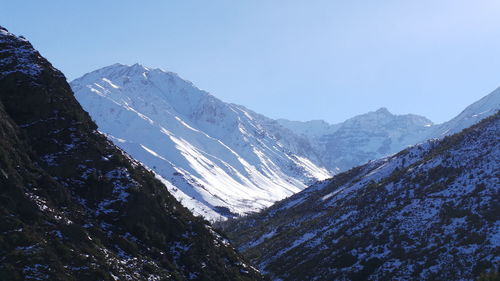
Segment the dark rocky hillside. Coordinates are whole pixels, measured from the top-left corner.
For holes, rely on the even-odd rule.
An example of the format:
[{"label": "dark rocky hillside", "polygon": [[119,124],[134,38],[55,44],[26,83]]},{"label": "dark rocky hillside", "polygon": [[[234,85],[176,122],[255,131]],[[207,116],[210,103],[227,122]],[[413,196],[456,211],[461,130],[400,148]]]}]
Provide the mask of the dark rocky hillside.
[{"label": "dark rocky hillside", "polygon": [[0,26],[0,280],[261,280],[260,274],[244,262],[228,243],[203,220],[194,216],[171,196],[153,174],[133,161],[98,132],[96,126],[75,100],[63,74],[54,68],[23,37],[16,37]]},{"label": "dark rocky hillside", "polygon": [[409,148],[395,155],[354,168],[331,179],[316,184],[276,204],[260,213],[220,225],[242,252],[262,270],[268,273],[273,280],[473,280],[482,274],[484,279],[493,274],[484,273],[500,266],[500,112],[459,133]]}]

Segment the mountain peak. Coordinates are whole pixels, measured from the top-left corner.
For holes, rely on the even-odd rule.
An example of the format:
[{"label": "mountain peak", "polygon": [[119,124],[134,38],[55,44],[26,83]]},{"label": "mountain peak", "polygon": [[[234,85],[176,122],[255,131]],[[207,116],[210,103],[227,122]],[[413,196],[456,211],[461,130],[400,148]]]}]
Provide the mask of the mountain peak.
[{"label": "mountain peak", "polygon": [[[124,64],[120,63],[116,63],[98,69],[86,74],[82,77],[74,80],[77,81],[84,77],[87,77],[91,79],[95,76],[104,76],[109,79],[115,78],[132,77],[138,77],[141,79],[147,79],[149,74],[154,74],[170,76],[182,79],[178,74],[158,68],[147,67],[140,63],[135,63],[131,65]],[[185,81],[189,83],[189,81]]]},{"label": "mountain peak", "polygon": [[131,66],[130,67],[130,68],[141,71],[149,71],[150,69],[139,63],[136,63]]},{"label": "mountain peak", "polygon": [[[46,66],[52,69],[54,68],[47,62],[39,60],[40,55],[26,39],[21,36],[19,37],[11,33],[4,27],[0,26],[0,50],[2,50],[2,55],[0,58],[0,68],[4,68],[9,70],[0,72],[0,78],[13,73],[21,73],[33,78],[38,76]],[[58,76],[62,75],[59,71]]]},{"label": "mountain peak", "polygon": [[[314,159],[315,155],[305,148],[308,144],[290,132],[274,125],[267,119],[241,106],[228,104],[197,88],[191,83],[174,74],[160,70],[147,70],[138,63],[131,66],[114,65],[92,73],[76,80],[71,83],[76,97],[87,111],[91,113],[103,133],[125,141],[116,143],[149,167],[158,167],[154,170],[171,185],[176,184],[175,194],[198,213],[212,219],[246,213],[268,206],[273,202],[300,190],[313,181],[329,177],[330,173],[316,164],[301,159]],[[289,157],[292,152],[297,154],[297,158]],[[280,163],[271,166],[265,163]]]},{"label": "mountain peak", "polygon": [[[21,37],[18,37],[8,31],[5,27],[1,26],[0,27],[0,37],[10,37],[20,40],[22,40]],[[23,41],[25,41],[24,39]]]},{"label": "mountain peak", "polygon": [[150,71],[151,69],[139,63],[135,63],[131,65],[123,64],[119,63],[115,63],[115,64],[96,70],[99,71],[103,70],[114,71],[118,71],[123,72],[121,71],[125,70],[130,74],[141,74],[144,72]]},{"label": "mountain peak", "polygon": [[376,113],[383,114],[392,115],[392,114],[386,107],[382,107],[375,111]]}]

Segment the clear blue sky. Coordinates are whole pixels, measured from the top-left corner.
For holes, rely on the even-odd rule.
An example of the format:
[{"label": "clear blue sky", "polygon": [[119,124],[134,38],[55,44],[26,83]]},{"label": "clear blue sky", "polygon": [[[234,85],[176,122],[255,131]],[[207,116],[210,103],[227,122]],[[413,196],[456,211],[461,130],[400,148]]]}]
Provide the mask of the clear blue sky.
[{"label": "clear blue sky", "polygon": [[95,1],[41,0],[8,1],[1,1],[0,24],[16,34],[25,36],[57,67],[71,80],[97,68],[118,62],[128,64],[139,63],[172,71],[225,101],[240,104],[273,118],[281,117],[296,120],[324,119],[330,122],[339,122],[355,115],[385,106],[393,113],[414,113],[423,115],[438,123],[450,119],[468,105],[500,86],[500,0],[417,0],[413,1],[385,0],[378,1],[334,0],[281,1],[275,0],[198,0],[159,0],[141,1],[115,0]]}]

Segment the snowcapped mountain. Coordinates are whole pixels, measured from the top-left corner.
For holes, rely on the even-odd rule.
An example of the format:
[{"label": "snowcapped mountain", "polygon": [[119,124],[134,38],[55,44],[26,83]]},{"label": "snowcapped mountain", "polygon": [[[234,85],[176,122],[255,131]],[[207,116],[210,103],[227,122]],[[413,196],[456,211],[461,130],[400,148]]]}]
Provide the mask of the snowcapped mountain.
[{"label": "snowcapped mountain", "polygon": [[130,66],[116,64],[89,73],[71,82],[71,86],[83,108],[88,111],[99,127],[113,142],[153,170],[175,196],[196,213],[212,220],[256,211],[301,190],[312,182],[332,176],[327,170],[321,167],[318,157],[305,138],[297,136],[274,121],[240,106],[223,102],[173,73],[157,69],[151,69],[138,64]]},{"label": "snowcapped mountain", "polygon": [[260,273],[255,270],[203,219],[194,216],[175,199],[151,173],[119,149],[97,130],[97,126],[77,102],[63,74],[52,66],[26,39],[16,36],[0,26],[0,276],[0,280],[47,280],[56,281],[79,280],[124,280],[133,281],[156,280],[197,280],[226,281],[241,280],[251,281],[263,279]]},{"label": "snowcapped mountain", "polygon": [[239,105],[225,103],[173,73],[157,69],[150,69],[138,64],[131,66],[116,64],[87,74],[71,83],[75,96],[96,122],[101,130],[116,144],[153,170],[175,196],[196,213],[212,220],[256,211],[301,190],[310,183],[355,166],[395,153],[409,146],[426,140],[457,132],[491,114],[499,108],[500,90],[495,91],[466,109],[460,115],[446,123],[435,125],[427,118],[416,115],[393,115],[385,108],[351,118],[341,123],[332,125],[320,120],[304,122],[270,119]]},{"label": "snowcapped mountain", "polygon": [[406,149],[394,155],[359,166],[314,185],[286,199],[259,213],[220,224],[235,245],[263,271],[268,273],[273,280],[475,280],[482,273],[500,267],[500,161],[500,112],[459,133],[436,141],[432,140]]},{"label": "snowcapped mountain", "polygon": [[303,122],[291,121],[280,119],[278,123],[296,133],[309,139],[318,155],[322,155],[321,163],[331,170],[339,170],[344,171],[352,167],[399,151],[410,145],[414,145],[424,139],[422,135],[427,135],[434,123],[424,117],[410,114],[406,115],[393,115],[385,108],[381,108],[376,111],[353,117],[340,124],[331,125],[323,121],[315,121]]}]

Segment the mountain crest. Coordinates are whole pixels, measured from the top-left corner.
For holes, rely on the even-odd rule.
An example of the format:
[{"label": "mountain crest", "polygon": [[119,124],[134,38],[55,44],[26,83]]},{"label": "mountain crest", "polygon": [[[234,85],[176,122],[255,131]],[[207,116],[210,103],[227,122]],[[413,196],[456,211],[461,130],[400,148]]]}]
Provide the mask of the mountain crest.
[{"label": "mountain crest", "polygon": [[377,110],[374,112],[381,114],[388,115],[392,115],[386,107],[382,107]]},{"label": "mountain crest", "polygon": [[32,78],[32,81],[41,74],[45,67],[49,66],[54,73],[59,76],[64,76],[60,72],[56,70],[46,61],[38,60],[42,56],[33,47],[30,42],[23,38],[18,37],[11,33],[5,28],[0,26],[0,49],[2,50],[0,53],[0,68],[5,69],[0,73],[0,77],[3,77],[13,73],[20,73]]}]

